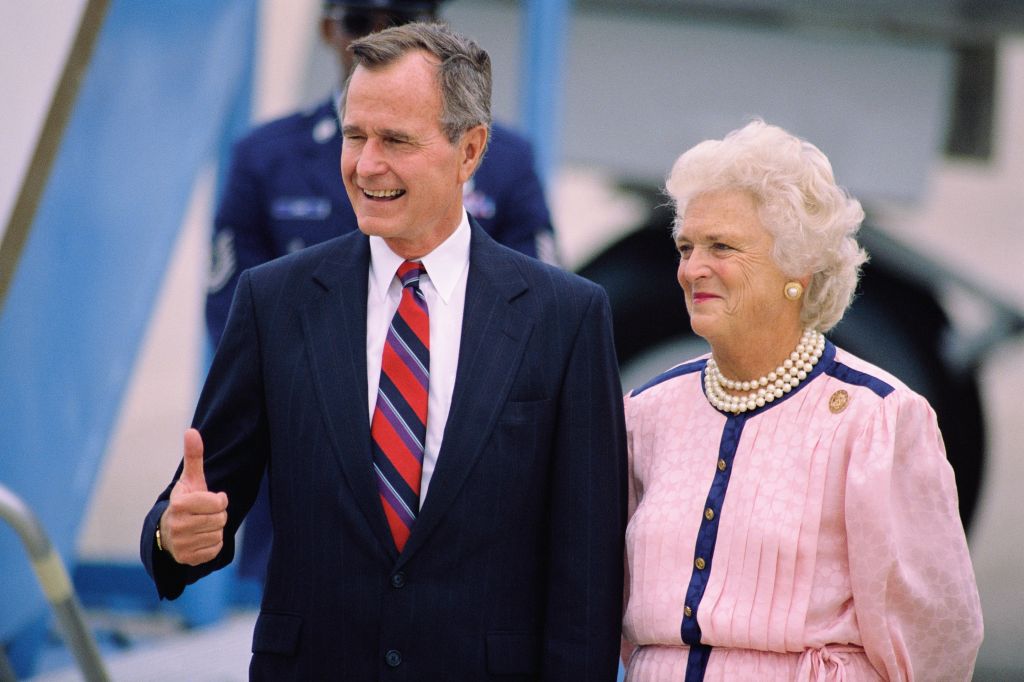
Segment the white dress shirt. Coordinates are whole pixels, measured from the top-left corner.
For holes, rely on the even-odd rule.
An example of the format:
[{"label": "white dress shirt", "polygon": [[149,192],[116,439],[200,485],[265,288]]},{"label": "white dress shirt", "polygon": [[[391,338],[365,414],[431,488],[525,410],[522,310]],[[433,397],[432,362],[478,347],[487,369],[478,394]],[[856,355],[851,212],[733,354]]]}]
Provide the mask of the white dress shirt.
[{"label": "white dress shirt", "polygon": [[[420,504],[422,508],[436,463],[451,403],[459,353],[469,261],[470,231],[467,215],[464,211],[460,225],[447,240],[421,259],[426,271],[419,283],[428,307],[430,336],[430,358],[426,434],[421,481]],[[382,237],[371,236],[369,240],[371,253],[368,282],[366,357],[368,390],[368,410],[371,423],[377,399],[383,349],[388,329],[400,301],[403,286],[395,274],[404,259],[392,251]]]}]

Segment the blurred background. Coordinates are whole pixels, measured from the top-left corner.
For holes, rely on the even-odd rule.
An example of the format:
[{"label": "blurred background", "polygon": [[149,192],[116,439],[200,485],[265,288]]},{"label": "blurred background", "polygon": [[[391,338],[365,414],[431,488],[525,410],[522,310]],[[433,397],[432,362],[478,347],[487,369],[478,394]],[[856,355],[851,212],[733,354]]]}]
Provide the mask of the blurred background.
[{"label": "blurred background", "polygon": [[[1024,680],[1024,510],[1023,506],[1024,264],[1024,2],[1013,0],[916,0],[825,3],[808,0],[448,0],[441,15],[492,53],[495,115],[533,140],[553,213],[560,263],[604,285],[612,297],[624,390],[702,350],[688,330],[661,185],[676,155],[705,138],[720,137],[757,115],[813,142],[831,158],[838,180],[863,202],[868,215],[861,240],[872,256],[855,306],[831,336],[842,346],[895,372],[935,406],[957,478],[987,629],[975,680]],[[202,318],[212,216],[230,144],[253,125],[319,102],[334,85],[335,63],[316,35],[319,0],[43,0],[0,3],[0,92],[4,92],[0,152],[0,483],[31,507],[68,568],[87,621],[114,680],[245,680],[256,593],[229,568],[191,588],[176,603],[160,603],[137,558],[142,518],[177,465],[209,351]],[[0,679],[81,679],[16,532],[0,519]]]}]

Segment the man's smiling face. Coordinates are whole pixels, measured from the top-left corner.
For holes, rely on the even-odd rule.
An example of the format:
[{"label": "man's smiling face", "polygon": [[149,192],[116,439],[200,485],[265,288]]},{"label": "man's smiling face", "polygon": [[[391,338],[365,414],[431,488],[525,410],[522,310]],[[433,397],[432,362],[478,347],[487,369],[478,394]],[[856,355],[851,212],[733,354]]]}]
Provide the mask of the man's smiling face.
[{"label": "man's smiling face", "polygon": [[408,259],[421,257],[445,240],[457,227],[461,219],[463,186],[475,169],[486,141],[486,130],[482,125],[470,130],[454,143],[449,141],[440,124],[442,106],[435,59],[426,52],[413,51],[386,66],[369,69],[361,65],[356,67],[349,82],[343,110],[341,172],[361,232],[385,238],[393,251]]}]

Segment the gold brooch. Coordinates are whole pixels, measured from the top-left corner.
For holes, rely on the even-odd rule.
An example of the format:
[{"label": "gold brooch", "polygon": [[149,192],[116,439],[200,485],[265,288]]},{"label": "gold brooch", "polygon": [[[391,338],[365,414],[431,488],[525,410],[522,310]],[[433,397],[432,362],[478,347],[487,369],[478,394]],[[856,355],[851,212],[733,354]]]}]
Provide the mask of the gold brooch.
[{"label": "gold brooch", "polygon": [[838,390],[829,398],[829,408],[832,413],[836,414],[842,412],[847,407],[849,400],[849,395],[846,390]]}]

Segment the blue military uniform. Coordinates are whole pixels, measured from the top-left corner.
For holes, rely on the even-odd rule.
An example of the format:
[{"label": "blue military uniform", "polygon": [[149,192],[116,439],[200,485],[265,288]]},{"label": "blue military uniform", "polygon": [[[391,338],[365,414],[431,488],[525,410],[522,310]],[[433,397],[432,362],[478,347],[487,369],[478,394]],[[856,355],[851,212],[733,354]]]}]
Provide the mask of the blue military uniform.
[{"label": "blue military uniform", "polygon": [[[216,217],[212,247],[212,265],[206,309],[207,327],[215,344],[222,333],[238,276],[244,269],[359,228],[340,175],[341,139],[332,100],[313,109],[262,125],[237,143],[227,182]],[[467,187],[464,198],[465,208],[496,241],[523,253],[554,261],[552,227],[541,185],[535,171],[532,148],[525,139],[503,126],[494,125],[485,158]]]},{"label": "blue military uniform", "polygon": [[[245,269],[359,228],[340,175],[341,137],[332,100],[313,109],[280,119],[257,128],[236,144],[228,178],[215,219],[210,277],[206,307],[207,326],[214,344],[220,342],[238,277]],[[535,172],[532,148],[526,140],[501,125],[494,125],[485,158],[464,192],[464,207],[495,240],[522,253],[553,262],[555,258],[552,225],[540,182]],[[269,554],[271,527],[265,488],[247,517],[239,561],[239,575],[263,581]]]}]

